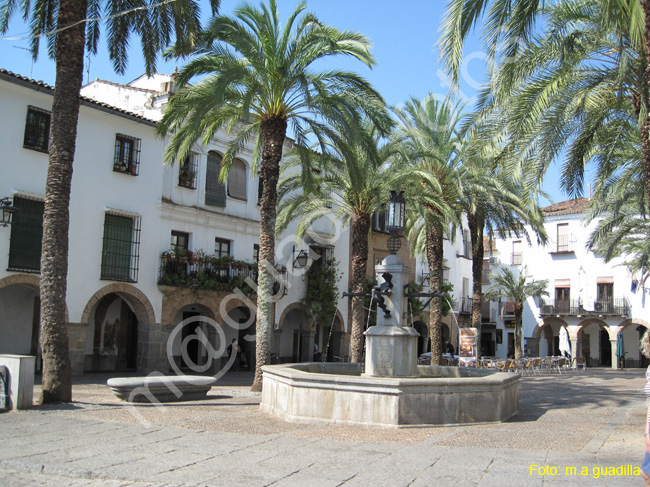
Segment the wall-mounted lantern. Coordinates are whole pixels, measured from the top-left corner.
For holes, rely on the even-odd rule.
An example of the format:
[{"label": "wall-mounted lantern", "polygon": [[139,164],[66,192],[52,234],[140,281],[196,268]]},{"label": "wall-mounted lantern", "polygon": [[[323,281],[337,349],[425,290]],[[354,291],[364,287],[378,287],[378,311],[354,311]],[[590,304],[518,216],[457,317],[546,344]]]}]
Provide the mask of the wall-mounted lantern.
[{"label": "wall-mounted lantern", "polygon": [[0,198],[0,226],[6,227],[12,223],[12,215],[15,213],[20,211],[20,209],[12,206],[12,200],[8,197]]}]

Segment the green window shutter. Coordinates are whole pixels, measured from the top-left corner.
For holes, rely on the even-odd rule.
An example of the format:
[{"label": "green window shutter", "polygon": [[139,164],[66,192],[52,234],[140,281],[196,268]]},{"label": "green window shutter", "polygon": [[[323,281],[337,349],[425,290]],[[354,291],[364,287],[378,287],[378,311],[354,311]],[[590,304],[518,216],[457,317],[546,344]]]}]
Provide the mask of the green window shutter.
[{"label": "green window shutter", "polygon": [[127,217],[109,214],[105,214],[103,245],[101,271],[101,278],[105,279],[121,281],[129,281],[133,280],[131,276],[131,260],[133,225],[133,220]]},{"label": "green window shutter", "polygon": [[209,151],[207,159],[206,184],[205,189],[205,204],[209,206],[222,207],[222,208],[226,206],[226,197],[225,184],[219,182],[219,175],[221,168],[222,157],[217,153],[213,151]]},{"label": "green window shutter", "polygon": [[8,270],[27,272],[40,272],[41,247],[42,243],[43,227],[44,202],[15,196],[13,205],[21,210],[13,214],[13,222],[11,226],[11,233],[9,257]]}]

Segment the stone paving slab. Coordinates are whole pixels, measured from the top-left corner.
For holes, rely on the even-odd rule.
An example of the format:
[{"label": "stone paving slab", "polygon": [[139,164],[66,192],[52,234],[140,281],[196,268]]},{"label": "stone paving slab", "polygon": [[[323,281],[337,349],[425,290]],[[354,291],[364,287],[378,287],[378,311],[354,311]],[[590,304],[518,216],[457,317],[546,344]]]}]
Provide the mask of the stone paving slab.
[{"label": "stone paving slab", "polygon": [[[406,486],[455,485],[488,487],[493,486],[599,485],[616,486],[642,485],[641,479],[630,475],[598,476],[602,468],[639,465],[644,453],[643,427],[646,405],[642,392],[645,381],[643,369],[618,371],[590,369],[584,372],[521,378],[520,412],[507,423],[437,427],[393,428],[288,423],[259,411],[260,394],[249,392],[252,374],[240,373],[227,374],[202,402],[166,404],[163,409],[150,405],[127,407],[113,396],[102,377],[87,377],[73,387],[74,404],[40,406],[29,410],[0,414],[0,486],[43,485],[158,487],[167,486],[358,486],[375,485]],[[531,465],[556,469],[556,475],[531,473]]]}]

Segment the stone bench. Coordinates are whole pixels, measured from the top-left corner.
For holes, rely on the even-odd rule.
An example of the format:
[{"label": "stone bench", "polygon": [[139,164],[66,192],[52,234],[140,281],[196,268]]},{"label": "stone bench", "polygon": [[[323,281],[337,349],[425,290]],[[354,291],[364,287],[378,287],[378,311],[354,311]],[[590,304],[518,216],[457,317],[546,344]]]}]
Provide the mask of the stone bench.
[{"label": "stone bench", "polygon": [[144,377],[112,378],[108,380],[107,384],[118,398],[127,402],[146,403],[189,401],[205,399],[209,390],[216,383],[217,379],[209,376],[174,376],[153,375]]}]

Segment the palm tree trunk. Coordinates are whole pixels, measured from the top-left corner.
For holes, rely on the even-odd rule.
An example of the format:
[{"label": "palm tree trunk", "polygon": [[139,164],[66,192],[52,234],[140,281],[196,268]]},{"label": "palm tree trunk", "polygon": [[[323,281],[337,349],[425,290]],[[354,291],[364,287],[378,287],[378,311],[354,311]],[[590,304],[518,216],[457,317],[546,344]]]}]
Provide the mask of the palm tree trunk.
[{"label": "palm tree trunk", "polygon": [[470,233],[472,252],[473,295],[472,312],[472,327],[477,328],[477,356],[480,357],[481,353],[481,309],[483,293],[482,292],[482,278],[484,251],[482,222],[480,222],[476,214],[468,214],[468,225]]},{"label": "palm tree trunk", "polygon": [[[641,131],[642,150],[643,158],[644,179],[646,190],[646,205],[650,208],[650,138],[649,134],[650,126],[650,112],[647,112],[645,119],[642,124]],[[644,33],[646,60],[649,53],[650,55],[650,0],[641,0],[640,2],[644,12],[645,20]],[[648,77],[650,81],[650,63],[647,64],[646,70]],[[647,94],[647,86],[646,90],[641,90]],[[646,97],[641,97],[645,100]]]},{"label": "palm tree trunk", "polygon": [[515,337],[514,335],[515,343],[515,359],[519,359],[523,358],[522,341],[522,323],[523,307],[523,303],[517,302],[515,304]]},{"label": "palm tree trunk", "polygon": [[41,403],[72,401],[71,369],[68,337],[65,319],[68,261],[69,204],[79,111],[79,94],[82,82],[85,39],[85,24],[81,23],[87,10],[87,0],[61,0],[59,7],[57,25],[64,26],[80,24],[57,33],[55,52],[56,76],[52,115],[52,136],[49,154],[49,162],[45,192],[40,288],[41,298],[41,341],[43,364]]},{"label": "palm tree trunk", "polygon": [[279,164],[282,157],[282,150],[287,128],[287,120],[275,117],[261,122],[261,131],[263,139],[263,144],[261,168],[261,176],[263,183],[262,197],[260,203],[260,239],[259,262],[263,265],[259,265],[256,330],[256,364],[254,381],[251,390],[258,392],[262,390],[262,366],[270,364],[270,344],[272,333],[273,318],[272,314],[274,277],[271,270],[275,267],[275,231],[276,219],[277,187],[279,176]]},{"label": "palm tree trunk", "polygon": [[[365,290],[365,284],[367,263],[369,248],[368,241],[368,237],[370,225],[370,219],[369,215],[363,215],[353,219],[351,223],[351,244],[352,248],[351,261],[351,284],[353,293],[363,293]],[[364,338],[363,334],[365,318],[364,305],[363,297],[353,297],[351,311],[352,316],[351,325],[351,362],[363,362]]]},{"label": "palm tree trunk", "polygon": [[[438,225],[433,224],[428,228],[427,239],[427,258],[429,266],[430,278],[430,288],[431,292],[441,292],[443,283],[443,245],[442,228]],[[431,346],[431,365],[440,365],[442,360],[442,331],[441,327],[442,315],[442,297],[432,297],[430,304],[430,313],[429,326]]]}]

